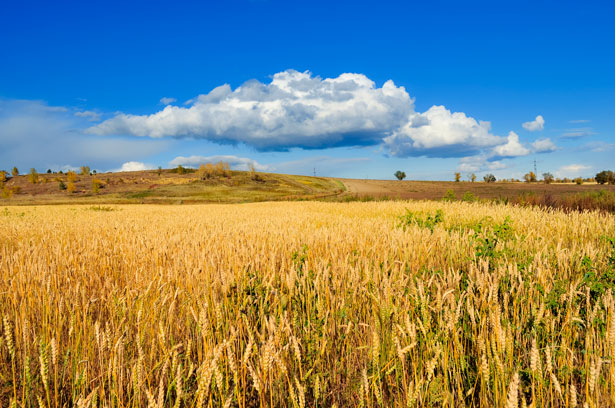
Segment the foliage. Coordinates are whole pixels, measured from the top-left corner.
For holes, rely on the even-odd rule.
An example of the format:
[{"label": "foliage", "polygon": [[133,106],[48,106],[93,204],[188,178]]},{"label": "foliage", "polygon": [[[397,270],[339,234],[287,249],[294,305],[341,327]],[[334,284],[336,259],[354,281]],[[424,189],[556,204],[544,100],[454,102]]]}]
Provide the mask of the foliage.
[{"label": "foliage", "polygon": [[411,225],[416,225],[422,228],[426,228],[433,232],[435,227],[443,222],[443,211],[440,209],[436,210],[435,213],[416,213],[406,209],[406,213],[399,218],[399,227],[403,228],[404,230]]},{"label": "foliage", "polygon": [[81,166],[80,169],[80,175],[86,176],[84,175],[90,175],[90,167],[88,166]]},{"label": "foliage", "polygon": [[31,168],[29,173],[28,176],[28,181],[33,184],[37,184],[39,180],[39,177],[37,172],[35,168]]},{"label": "foliage", "polygon": [[615,184],[615,172],[609,170],[605,170],[596,174],[595,179],[595,181],[599,184]]},{"label": "foliage", "polygon": [[536,175],[534,172],[530,171],[524,175],[524,179],[526,183],[536,182],[537,180]]},{"label": "foliage", "polygon": [[543,173],[543,182],[546,184],[551,184],[554,180],[554,176],[550,173],[546,172],[548,173]]},{"label": "foliage", "polygon": [[59,190],[61,190],[62,191],[67,189],[67,187],[65,183],[61,180],[59,180],[59,186],[58,184]]},{"label": "foliage", "polygon": [[406,178],[406,173],[402,171],[399,170],[394,173],[394,174],[397,179],[401,181],[402,180]]},{"label": "foliage", "polygon": [[19,171],[17,167],[13,167],[11,173],[13,177],[15,177],[19,176]]},{"label": "foliage", "polygon": [[460,182],[461,178],[461,173],[459,172],[455,172],[454,174],[454,178],[455,182]]},{"label": "foliage", "polygon": [[457,197],[454,191],[450,189],[448,189],[442,199],[444,201],[448,201],[448,202],[457,200]]},{"label": "foliage", "polygon": [[95,178],[95,179],[92,180],[92,191],[95,195],[96,194],[101,190],[99,189],[104,188],[105,184],[103,181]]},{"label": "foliage", "polygon": [[491,174],[486,174],[483,178],[485,183],[492,183],[496,181],[496,179],[495,175]]}]

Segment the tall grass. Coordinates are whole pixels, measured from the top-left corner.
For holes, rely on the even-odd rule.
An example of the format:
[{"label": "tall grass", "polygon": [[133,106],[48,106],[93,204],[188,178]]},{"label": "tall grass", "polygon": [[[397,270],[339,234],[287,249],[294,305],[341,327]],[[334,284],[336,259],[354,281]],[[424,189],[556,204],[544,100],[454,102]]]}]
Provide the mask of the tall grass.
[{"label": "tall grass", "polygon": [[65,206],[7,208],[0,220],[0,302],[2,329],[0,349],[0,401],[3,406],[38,407],[217,407],[440,406],[451,407],[582,406],[599,407],[615,405],[615,305],[615,220],[613,216],[461,202],[290,202],[216,206],[117,206],[121,211],[81,211],[87,207]]}]

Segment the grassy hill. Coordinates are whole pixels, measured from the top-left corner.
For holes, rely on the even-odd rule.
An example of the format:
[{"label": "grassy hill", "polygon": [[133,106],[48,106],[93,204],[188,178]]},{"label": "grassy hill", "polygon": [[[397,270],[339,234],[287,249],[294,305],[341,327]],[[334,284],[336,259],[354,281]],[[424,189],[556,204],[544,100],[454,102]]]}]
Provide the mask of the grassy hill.
[{"label": "grassy hill", "polygon": [[[77,175],[74,185],[75,190],[63,189],[70,183],[66,174],[39,174],[37,182],[33,183],[27,175],[21,175],[10,179],[4,183],[4,195],[0,200],[4,204],[95,204],[110,203],[117,204],[140,203],[159,203],[163,204],[182,203],[234,203],[277,200],[310,199],[332,196],[342,193],[345,188],[343,183],[331,179],[314,177],[231,171],[225,176],[214,176],[204,179],[194,172],[179,174],[174,170],[147,171],[112,173],[103,173],[92,175]],[[94,191],[94,182],[100,185],[98,192]]]}]

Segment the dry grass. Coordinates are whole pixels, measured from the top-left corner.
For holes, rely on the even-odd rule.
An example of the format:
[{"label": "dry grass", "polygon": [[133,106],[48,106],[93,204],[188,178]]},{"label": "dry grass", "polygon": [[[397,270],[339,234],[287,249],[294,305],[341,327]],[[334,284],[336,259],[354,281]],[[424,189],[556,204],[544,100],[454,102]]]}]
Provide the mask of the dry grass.
[{"label": "dry grass", "polygon": [[615,300],[611,291],[615,282],[615,249],[607,237],[615,237],[615,217],[596,213],[570,213],[473,203],[397,202],[344,203],[284,202],[239,205],[157,206],[75,206],[9,207],[0,212],[0,302],[3,335],[0,347],[0,401],[2,406],[41,407],[172,407],[451,406],[605,406],[615,405]]}]

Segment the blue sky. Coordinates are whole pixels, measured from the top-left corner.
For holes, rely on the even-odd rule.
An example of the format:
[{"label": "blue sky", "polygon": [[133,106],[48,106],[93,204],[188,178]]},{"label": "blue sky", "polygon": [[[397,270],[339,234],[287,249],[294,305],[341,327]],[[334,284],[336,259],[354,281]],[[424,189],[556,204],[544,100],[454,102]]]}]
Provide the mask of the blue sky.
[{"label": "blue sky", "polygon": [[5,2],[0,19],[0,168],[63,169],[87,164],[100,171],[192,164],[223,157],[239,170],[252,163],[262,170],[292,173],[347,177],[392,178],[396,169],[404,170],[411,179],[451,179],[454,171],[519,178],[537,163],[539,173],[549,171],[558,176],[589,176],[605,168],[615,168],[612,158],[615,148],[615,26],[612,22],[615,7],[607,2],[386,2],[309,2],[228,0],[217,2],[101,1]]}]

